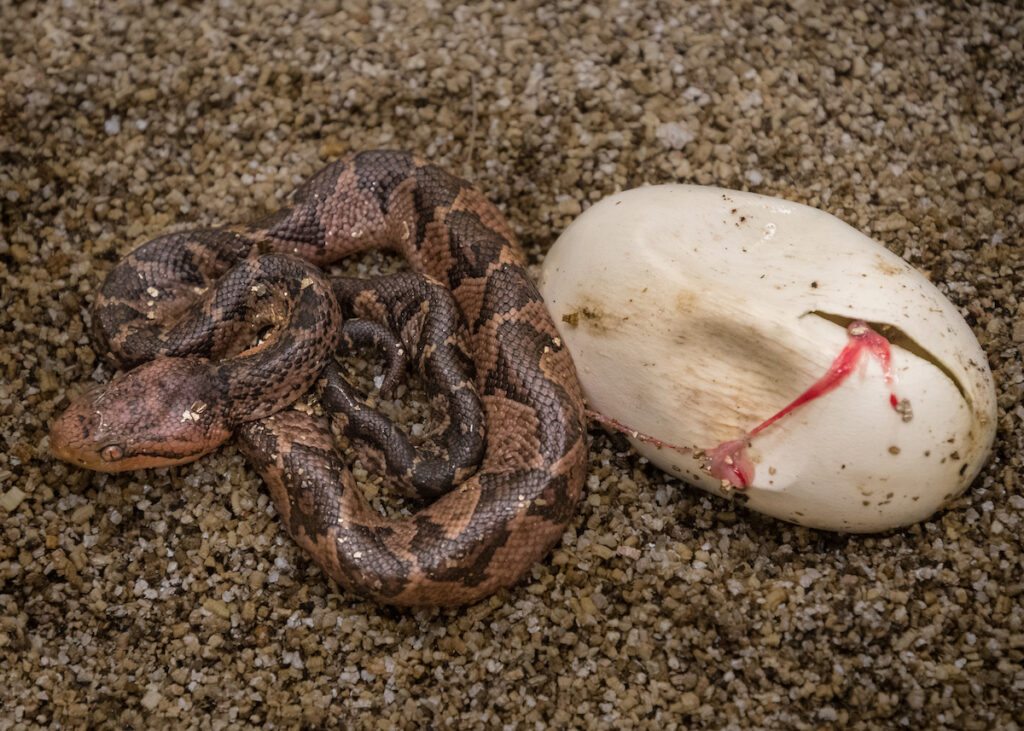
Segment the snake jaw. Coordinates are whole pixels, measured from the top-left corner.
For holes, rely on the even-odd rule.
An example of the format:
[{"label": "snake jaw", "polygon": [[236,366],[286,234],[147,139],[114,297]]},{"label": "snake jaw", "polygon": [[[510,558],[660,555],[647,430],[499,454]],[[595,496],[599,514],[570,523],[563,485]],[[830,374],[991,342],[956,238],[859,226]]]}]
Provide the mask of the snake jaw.
[{"label": "snake jaw", "polygon": [[231,436],[231,427],[222,411],[207,405],[215,402],[215,392],[222,386],[212,372],[208,360],[196,358],[162,358],[142,365],[116,378],[105,386],[92,389],[77,398],[51,426],[50,449],[57,458],[87,469],[106,472],[115,472],[188,463],[214,450]]}]

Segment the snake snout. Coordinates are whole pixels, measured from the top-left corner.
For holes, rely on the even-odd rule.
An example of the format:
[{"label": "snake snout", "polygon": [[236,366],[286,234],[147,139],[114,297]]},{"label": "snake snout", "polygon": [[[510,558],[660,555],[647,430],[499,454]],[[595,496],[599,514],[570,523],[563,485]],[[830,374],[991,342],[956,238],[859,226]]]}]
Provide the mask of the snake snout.
[{"label": "snake snout", "polygon": [[78,399],[59,417],[52,423],[50,433],[50,448],[53,455],[59,459],[82,467],[91,468],[93,463],[91,456],[96,450],[92,443],[98,422],[97,415],[86,406],[88,393]]}]

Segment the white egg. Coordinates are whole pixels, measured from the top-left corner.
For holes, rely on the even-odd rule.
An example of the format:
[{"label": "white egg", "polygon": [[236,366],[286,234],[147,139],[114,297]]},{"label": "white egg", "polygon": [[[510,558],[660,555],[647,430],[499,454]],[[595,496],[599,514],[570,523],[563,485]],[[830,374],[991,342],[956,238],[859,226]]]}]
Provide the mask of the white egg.
[{"label": "white egg", "polygon": [[780,199],[710,187],[665,184],[610,195],[580,215],[554,244],[543,265],[540,288],[575,361],[588,403],[596,418],[625,431],[638,451],[659,467],[713,493],[743,496],[748,507],[805,526],[852,532],[879,531],[925,519],[967,488],[989,455],[996,427],[994,386],[985,355],[960,313],[927,279],[893,253],[826,212]]}]

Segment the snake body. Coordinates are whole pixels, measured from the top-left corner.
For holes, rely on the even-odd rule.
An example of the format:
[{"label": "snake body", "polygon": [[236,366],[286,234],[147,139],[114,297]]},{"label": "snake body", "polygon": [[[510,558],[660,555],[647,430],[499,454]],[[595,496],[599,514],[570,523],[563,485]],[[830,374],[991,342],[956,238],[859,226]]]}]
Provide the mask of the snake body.
[{"label": "snake body", "polygon": [[[350,591],[382,602],[403,605],[447,605],[473,602],[517,581],[559,540],[579,497],[585,470],[584,407],[573,364],[525,267],[522,253],[501,213],[468,183],[423,160],[402,152],[370,151],[328,165],[296,190],[289,205],[253,223],[169,234],[147,242],[119,263],[105,281],[94,303],[95,336],[115,364],[132,370],[76,399],[51,428],[51,449],[56,456],[85,467],[110,471],[188,462],[215,448],[232,435],[266,481],[287,531],[333,579]],[[449,459],[425,460],[404,447],[396,429],[363,405],[330,364],[338,346],[372,340],[400,360],[410,350],[450,404]],[[403,475],[408,494],[435,499],[409,515],[388,519],[374,511],[356,486],[334,444],[327,418],[285,408],[316,384],[326,410],[339,413],[349,434],[374,440]],[[398,250],[416,273],[356,283],[326,278],[319,267],[373,246]],[[458,312],[444,316],[446,297]]]}]

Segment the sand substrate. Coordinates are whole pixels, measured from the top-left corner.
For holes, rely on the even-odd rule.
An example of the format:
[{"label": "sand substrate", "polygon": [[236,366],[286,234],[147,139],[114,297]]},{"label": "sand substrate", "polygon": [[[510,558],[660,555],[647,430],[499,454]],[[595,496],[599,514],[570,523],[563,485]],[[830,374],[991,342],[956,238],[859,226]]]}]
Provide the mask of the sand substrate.
[{"label": "sand substrate", "polygon": [[[1024,701],[1022,422],[1024,147],[1023,13],[1018,3],[608,2],[389,3],[62,3],[0,3],[0,729],[101,727],[604,728],[1019,728]],[[585,495],[560,545],[515,588],[464,610],[399,611],[346,597],[286,538],[260,479],[230,446],[191,466],[110,477],[55,462],[48,453],[47,425],[84,387],[112,376],[94,350],[88,306],[115,259],[142,241],[172,229],[242,220],[276,207],[298,181],[343,153],[377,146],[415,150],[470,178],[503,208],[536,266],[557,235],[582,208],[617,189],[667,181],[711,184],[775,195],[823,208],[882,242],[924,272],[962,310],[990,359],[999,394],[999,430],[993,459],[963,498],[926,523],[878,536],[842,536],[793,527],[684,486],[639,460],[624,441],[594,426]],[[363,487],[381,503],[376,477],[359,471]],[[361,272],[391,265],[371,255],[355,265]]]}]

